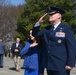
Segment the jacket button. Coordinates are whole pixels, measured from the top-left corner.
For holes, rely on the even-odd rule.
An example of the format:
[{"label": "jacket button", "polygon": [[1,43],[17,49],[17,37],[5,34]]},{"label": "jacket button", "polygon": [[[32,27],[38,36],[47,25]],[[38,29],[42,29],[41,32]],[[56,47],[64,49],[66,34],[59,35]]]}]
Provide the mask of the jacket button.
[{"label": "jacket button", "polygon": [[50,47],[49,45],[48,47]]},{"label": "jacket button", "polygon": [[49,39],[49,44],[51,42]]},{"label": "jacket button", "polygon": [[48,53],[50,52],[49,50]]}]

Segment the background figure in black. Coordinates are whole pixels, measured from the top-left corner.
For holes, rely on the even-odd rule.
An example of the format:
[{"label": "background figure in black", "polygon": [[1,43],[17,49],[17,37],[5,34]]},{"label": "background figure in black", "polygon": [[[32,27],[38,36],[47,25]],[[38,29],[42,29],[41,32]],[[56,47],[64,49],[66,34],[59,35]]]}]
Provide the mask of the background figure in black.
[{"label": "background figure in black", "polygon": [[[44,75],[44,67],[42,66],[44,62],[46,64],[44,61],[46,58],[46,49],[45,51],[46,46],[45,48],[44,38],[40,37],[36,38],[38,39],[38,43],[39,53],[38,60],[39,58],[39,75]],[[33,28],[32,31],[33,33],[32,34],[33,36],[37,34],[40,30],[39,31],[39,27],[35,28]],[[45,58],[45,59],[44,60],[44,58]]]},{"label": "background figure in black", "polygon": [[5,48],[3,42],[2,44],[2,39],[0,39],[0,68],[3,68],[3,56],[5,52]]},{"label": "background figure in black", "polygon": [[20,51],[21,51],[23,47],[21,43],[20,42],[20,38],[16,38],[16,43],[13,43],[11,49],[13,57],[16,70],[18,73],[20,70],[20,58],[21,60]]},{"label": "background figure in black", "polygon": [[44,75],[44,67],[42,66],[43,64],[43,62],[46,63],[43,61],[45,57],[46,60],[46,58],[45,53],[46,55],[45,50],[45,45],[42,43],[44,43],[44,39],[43,38],[39,38],[40,43],[39,44],[39,49],[40,47],[39,54],[39,75]]}]

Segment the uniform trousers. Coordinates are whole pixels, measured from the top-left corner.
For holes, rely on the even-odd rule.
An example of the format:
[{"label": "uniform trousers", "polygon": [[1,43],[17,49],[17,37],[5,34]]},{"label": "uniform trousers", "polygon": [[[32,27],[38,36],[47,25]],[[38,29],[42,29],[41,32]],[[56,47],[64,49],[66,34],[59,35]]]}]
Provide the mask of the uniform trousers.
[{"label": "uniform trousers", "polygon": [[3,54],[0,54],[0,66],[3,66]]},{"label": "uniform trousers", "polygon": [[61,71],[57,71],[47,70],[47,74],[50,75],[70,75],[70,70]]},{"label": "uniform trousers", "polygon": [[29,69],[25,69],[24,74],[25,75],[38,75],[38,70]]}]

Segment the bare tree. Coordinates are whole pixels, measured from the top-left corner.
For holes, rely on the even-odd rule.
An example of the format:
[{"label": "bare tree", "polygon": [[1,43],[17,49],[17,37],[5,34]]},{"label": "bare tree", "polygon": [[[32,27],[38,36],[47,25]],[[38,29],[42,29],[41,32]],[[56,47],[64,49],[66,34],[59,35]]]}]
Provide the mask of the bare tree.
[{"label": "bare tree", "polygon": [[15,31],[17,27],[17,18],[20,14],[21,10],[23,10],[24,6],[23,5],[15,6],[11,5],[10,1],[9,3],[10,0],[9,1],[5,0],[0,0],[0,37],[2,37],[9,33],[15,35],[16,33],[16,31]]}]

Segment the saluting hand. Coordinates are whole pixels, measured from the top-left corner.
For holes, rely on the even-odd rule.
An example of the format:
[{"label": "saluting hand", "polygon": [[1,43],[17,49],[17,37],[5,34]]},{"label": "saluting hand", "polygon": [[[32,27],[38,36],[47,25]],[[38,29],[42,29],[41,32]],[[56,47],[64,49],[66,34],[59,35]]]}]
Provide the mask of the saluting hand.
[{"label": "saluting hand", "polygon": [[38,22],[39,24],[44,22],[45,19],[48,14],[47,12],[46,14],[45,14],[40,18]]}]

